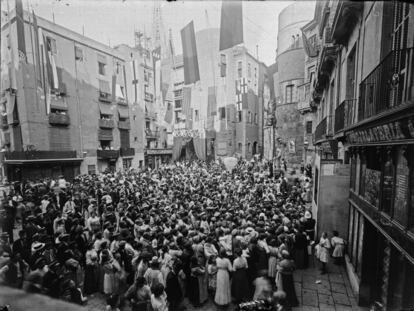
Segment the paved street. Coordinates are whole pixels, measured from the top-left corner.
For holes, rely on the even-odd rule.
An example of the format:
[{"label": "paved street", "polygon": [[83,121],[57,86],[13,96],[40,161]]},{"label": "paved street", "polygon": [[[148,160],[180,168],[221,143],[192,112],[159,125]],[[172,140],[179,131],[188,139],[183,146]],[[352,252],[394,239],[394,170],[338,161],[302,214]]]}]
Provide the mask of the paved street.
[{"label": "paved street", "polygon": [[[320,272],[313,259],[310,259],[311,267],[305,270],[297,270],[294,274],[296,293],[300,302],[300,306],[292,310],[299,311],[364,311],[369,309],[367,308],[358,307],[344,268],[338,267],[332,264],[328,265],[329,274],[321,275]],[[92,311],[104,310],[105,306],[105,302],[103,296],[99,294],[93,297],[89,297],[87,308]],[[184,304],[187,310],[202,311],[219,310],[211,300],[200,308],[195,308],[186,300]],[[235,306],[229,306],[226,310],[233,310]]]}]

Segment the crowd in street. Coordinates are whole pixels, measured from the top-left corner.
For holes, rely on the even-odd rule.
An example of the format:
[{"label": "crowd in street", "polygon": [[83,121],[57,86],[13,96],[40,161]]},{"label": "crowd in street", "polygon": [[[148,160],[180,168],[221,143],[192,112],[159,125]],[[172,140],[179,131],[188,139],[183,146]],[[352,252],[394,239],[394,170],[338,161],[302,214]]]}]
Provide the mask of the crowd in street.
[{"label": "crowd in street", "polygon": [[[4,232],[0,252],[0,281],[4,284],[80,304],[86,303],[88,294],[103,293],[108,297],[107,310],[119,310],[129,304],[134,311],[146,310],[151,311],[180,310],[184,296],[196,307],[202,306],[210,298],[218,307],[254,300],[271,301],[277,310],[287,310],[298,305],[293,279],[293,270],[306,268],[309,263],[309,247],[314,241],[315,223],[308,203],[311,199],[311,170],[290,182],[280,172],[273,172],[265,161],[241,161],[229,172],[222,163],[182,162],[162,166],[158,169],[78,176],[70,183],[63,179],[21,183],[15,186],[3,202],[6,214],[3,226]],[[342,257],[344,241],[337,236],[331,241],[323,234],[316,251],[322,262],[327,260],[328,250],[333,246],[338,258]],[[13,240],[13,227],[22,224],[18,239]]]}]

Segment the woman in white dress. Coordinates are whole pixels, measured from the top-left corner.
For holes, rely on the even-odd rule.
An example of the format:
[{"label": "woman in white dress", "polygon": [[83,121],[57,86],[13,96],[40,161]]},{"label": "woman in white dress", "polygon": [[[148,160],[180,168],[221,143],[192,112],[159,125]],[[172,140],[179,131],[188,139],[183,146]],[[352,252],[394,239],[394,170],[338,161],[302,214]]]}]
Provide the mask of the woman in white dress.
[{"label": "woman in white dress", "polygon": [[326,232],[323,232],[319,243],[319,260],[321,261],[322,265],[321,270],[321,274],[325,274],[327,272],[326,269],[326,264],[328,263],[329,257],[329,251],[331,247],[331,244],[329,240],[328,236]]},{"label": "woman in white dress", "polygon": [[217,278],[216,291],[214,300],[217,305],[224,306],[228,305],[231,301],[230,273],[233,269],[232,270],[232,265],[229,259],[225,257],[227,252],[223,249],[221,249],[218,257],[216,260],[216,265],[218,270],[217,273]]}]

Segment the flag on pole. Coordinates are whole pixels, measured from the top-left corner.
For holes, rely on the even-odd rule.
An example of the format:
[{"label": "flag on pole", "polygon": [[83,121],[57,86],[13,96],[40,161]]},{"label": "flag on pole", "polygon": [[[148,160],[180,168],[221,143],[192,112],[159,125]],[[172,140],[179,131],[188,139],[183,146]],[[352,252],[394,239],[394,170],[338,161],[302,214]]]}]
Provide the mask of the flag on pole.
[{"label": "flag on pole", "polygon": [[242,5],[242,1],[235,1],[223,0],[222,3],[221,15],[220,32],[220,40],[219,51],[221,51],[230,48],[243,42],[243,22]]},{"label": "flag on pole", "polygon": [[22,0],[16,0],[15,4],[16,6],[16,17],[17,39],[17,44],[19,60],[20,61],[26,62],[27,61],[26,54],[25,39],[24,24],[23,7]]},{"label": "flag on pole", "polygon": [[181,30],[182,46],[183,51],[184,71],[184,80],[185,84],[189,84],[194,83],[200,80],[200,76],[199,69],[197,52],[195,35],[194,28],[194,24],[192,20],[190,23]]},{"label": "flag on pole", "polygon": [[318,54],[315,47],[311,44],[302,29],[302,36],[303,44],[305,51],[307,55],[307,56],[312,58],[317,56]]}]

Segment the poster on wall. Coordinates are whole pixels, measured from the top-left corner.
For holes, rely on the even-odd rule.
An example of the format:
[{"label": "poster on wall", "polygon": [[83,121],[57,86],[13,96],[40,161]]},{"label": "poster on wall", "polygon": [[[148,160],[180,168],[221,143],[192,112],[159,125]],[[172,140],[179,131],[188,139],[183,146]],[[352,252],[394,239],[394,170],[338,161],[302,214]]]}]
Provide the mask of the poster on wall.
[{"label": "poster on wall", "polygon": [[368,169],[367,167],[365,174],[365,199],[372,205],[376,207],[379,207],[379,193],[381,176],[381,172],[376,170]]},{"label": "poster on wall", "polygon": [[394,218],[400,223],[405,226],[407,223],[407,204],[408,200],[407,196],[408,192],[409,170],[407,160],[404,155],[402,150],[400,149],[398,153],[398,159],[396,173],[395,199],[394,204]]}]

